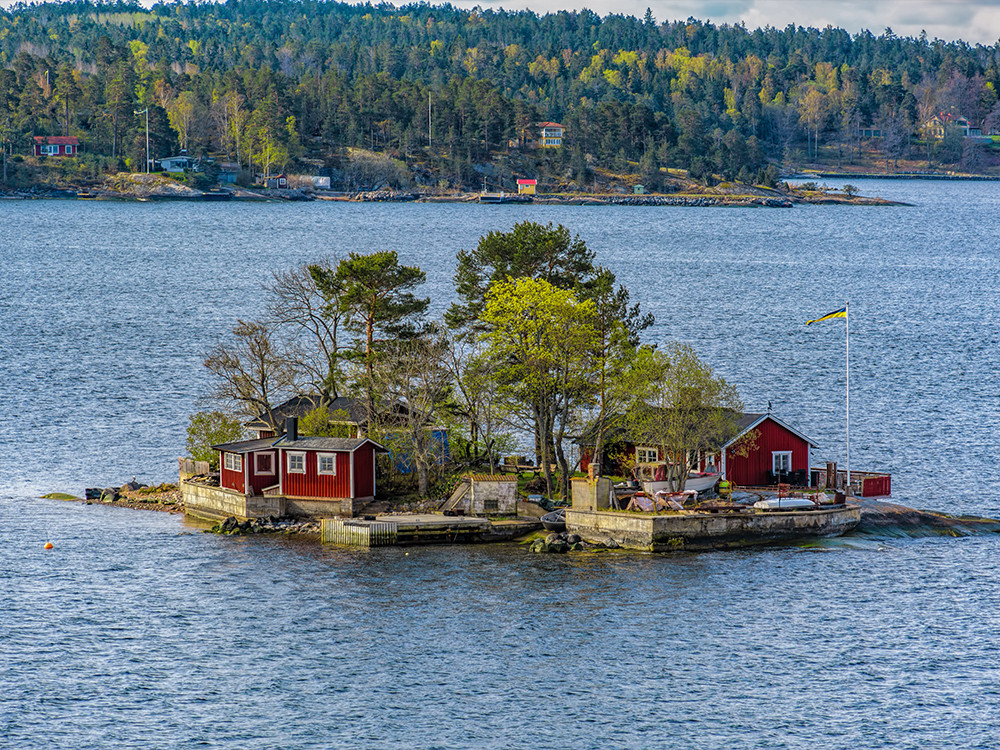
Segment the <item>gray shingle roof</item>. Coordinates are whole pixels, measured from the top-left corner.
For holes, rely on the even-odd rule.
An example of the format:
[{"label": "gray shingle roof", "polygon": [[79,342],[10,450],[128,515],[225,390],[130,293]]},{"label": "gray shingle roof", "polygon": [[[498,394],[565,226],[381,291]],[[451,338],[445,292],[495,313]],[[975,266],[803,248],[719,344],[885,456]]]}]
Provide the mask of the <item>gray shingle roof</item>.
[{"label": "gray shingle roof", "polygon": [[268,448],[272,446],[275,442],[277,438],[272,437],[268,438],[240,441],[212,446],[212,449],[232,453],[248,453]]},{"label": "gray shingle roof", "polygon": [[[320,397],[316,395],[298,395],[275,407],[273,413],[279,428],[283,428],[284,422],[287,418],[292,416],[301,418],[318,407],[320,403]],[[365,414],[364,405],[357,399],[345,397],[338,397],[329,406],[329,412],[343,411],[347,413],[350,422],[357,424],[363,424]],[[262,414],[247,424],[248,428],[256,430],[269,430],[276,428],[267,421],[266,416]]]},{"label": "gray shingle roof", "polygon": [[385,448],[369,438],[318,437],[302,437],[294,441],[287,441],[283,438],[277,443],[277,447],[286,450],[294,450],[298,449],[305,450],[353,451],[366,442],[370,442],[375,446],[377,451],[387,452]]}]

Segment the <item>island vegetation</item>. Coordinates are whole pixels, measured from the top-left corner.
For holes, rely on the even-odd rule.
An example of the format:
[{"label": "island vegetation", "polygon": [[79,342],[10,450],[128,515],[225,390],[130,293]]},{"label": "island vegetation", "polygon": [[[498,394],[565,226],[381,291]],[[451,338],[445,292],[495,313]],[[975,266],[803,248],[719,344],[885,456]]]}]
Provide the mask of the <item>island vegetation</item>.
[{"label": "island vegetation", "polygon": [[[892,34],[795,27],[753,29],[689,19],[683,21],[578,12],[537,13],[421,4],[395,7],[295,0],[157,3],[149,8],[134,3],[78,1],[18,5],[0,11],[0,138],[3,184],[11,188],[35,184],[82,185],[121,172],[144,172],[147,162],[178,154],[215,156],[215,167],[177,177],[196,184],[212,182],[219,162],[233,163],[244,183],[278,172],[329,176],[335,190],[515,188],[516,178],[537,178],[547,192],[624,190],[641,183],[648,191],[676,191],[678,176],[709,184],[724,181],[773,186],[779,175],[807,167],[829,170],[959,169],[971,172],[996,170],[995,132],[1000,124],[998,47]],[[35,136],[77,136],[81,149],[71,158],[31,155]],[[560,146],[537,148],[539,122],[565,128]]]},{"label": "island vegetation", "polygon": [[[564,495],[579,465],[574,445],[584,430],[594,435],[594,461],[599,473],[610,427],[630,427],[686,469],[675,477],[682,488],[690,455],[717,445],[720,436],[733,434],[735,416],[743,408],[737,393],[686,345],[671,342],[661,348],[642,341],[640,336],[653,322],[608,269],[599,266],[585,242],[564,227],[522,221],[507,232],[488,232],[473,250],[459,252],[455,280],[456,300],[438,321],[427,317],[430,300],[418,295],[425,276],[420,269],[402,264],[393,250],[317,262],[274,274],[266,285],[267,311],[257,320],[240,320],[204,359],[216,385],[208,398],[214,408],[192,415],[188,446],[195,458],[216,459],[209,446],[242,438],[246,421],[261,416],[280,433],[274,407],[299,394],[316,395],[316,408],[302,419],[301,434],[340,436],[344,421],[330,408],[344,395],[362,404],[364,432],[409,462],[402,472],[398,460],[385,460],[381,469],[392,491],[439,497],[447,491],[435,484],[457,471],[496,471],[504,455],[527,445],[547,496]],[[447,428],[451,449],[448,461],[442,461],[434,430]]]}]

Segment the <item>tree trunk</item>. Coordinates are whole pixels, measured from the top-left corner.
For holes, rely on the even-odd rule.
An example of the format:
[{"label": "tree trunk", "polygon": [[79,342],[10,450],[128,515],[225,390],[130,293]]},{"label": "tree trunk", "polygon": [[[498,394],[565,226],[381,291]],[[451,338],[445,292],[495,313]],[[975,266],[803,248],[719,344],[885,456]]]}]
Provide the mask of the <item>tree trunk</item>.
[{"label": "tree trunk", "polygon": [[428,466],[426,461],[420,458],[415,458],[414,462],[416,466],[418,483],[418,493],[423,499],[428,495]]}]

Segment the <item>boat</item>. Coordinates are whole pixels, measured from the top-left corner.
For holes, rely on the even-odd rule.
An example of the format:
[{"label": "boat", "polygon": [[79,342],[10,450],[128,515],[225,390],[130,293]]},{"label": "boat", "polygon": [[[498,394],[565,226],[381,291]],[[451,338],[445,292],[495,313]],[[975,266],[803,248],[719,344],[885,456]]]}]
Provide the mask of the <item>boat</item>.
[{"label": "boat", "polygon": [[565,518],[565,508],[559,508],[544,515],[540,519],[544,528],[549,531],[558,532],[565,531],[566,527]]},{"label": "boat", "polygon": [[[636,464],[632,474],[640,483],[644,492],[650,496],[654,496],[659,492],[672,492],[676,491],[672,481],[667,480],[669,463],[661,462]],[[685,482],[684,490],[692,490],[700,494],[710,491],[722,478],[720,473],[690,471]]]},{"label": "boat", "polygon": [[796,510],[821,507],[820,505],[809,498],[797,497],[775,497],[773,498],[768,498],[758,501],[753,504],[754,508],[766,510]]}]

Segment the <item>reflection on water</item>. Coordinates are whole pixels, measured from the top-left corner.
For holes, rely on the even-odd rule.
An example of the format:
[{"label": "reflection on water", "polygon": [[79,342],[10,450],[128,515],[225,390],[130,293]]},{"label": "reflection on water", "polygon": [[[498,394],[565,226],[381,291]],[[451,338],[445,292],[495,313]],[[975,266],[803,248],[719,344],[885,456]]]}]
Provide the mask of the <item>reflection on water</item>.
[{"label": "reflection on water", "polygon": [[817,458],[843,457],[843,328],[837,323],[805,328],[803,321],[852,301],[852,466],[891,469],[898,499],[920,506],[1000,516],[993,452],[997,430],[998,263],[993,225],[1000,185],[865,182],[864,190],[915,202],[915,208],[688,209],[452,205],[0,203],[0,315],[0,404],[0,630],[4,635],[0,735],[10,747],[674,747],[678,748],[871,747],[994,747],[998,676],[993,653],[1000,600],[995,539],[843,540],[812,546],[691,555],[597,554],[542,556],[500,545],[347,551],[289,538],[218,537],[174,516],[30,498],[44,491],[171,477],[186,421],[205,385],[200,356],[235,318],[257,312],[259,282],[272,270],[325,255],[388,247],[428,270],[428,291],[440,311],[449,301],[454,254],[486,232],[525,218],[565,223],[580,234],[658,320],[652,337],[685,339],[739,386],[751,410],[772,402],[778,414],[821,443]]}]

